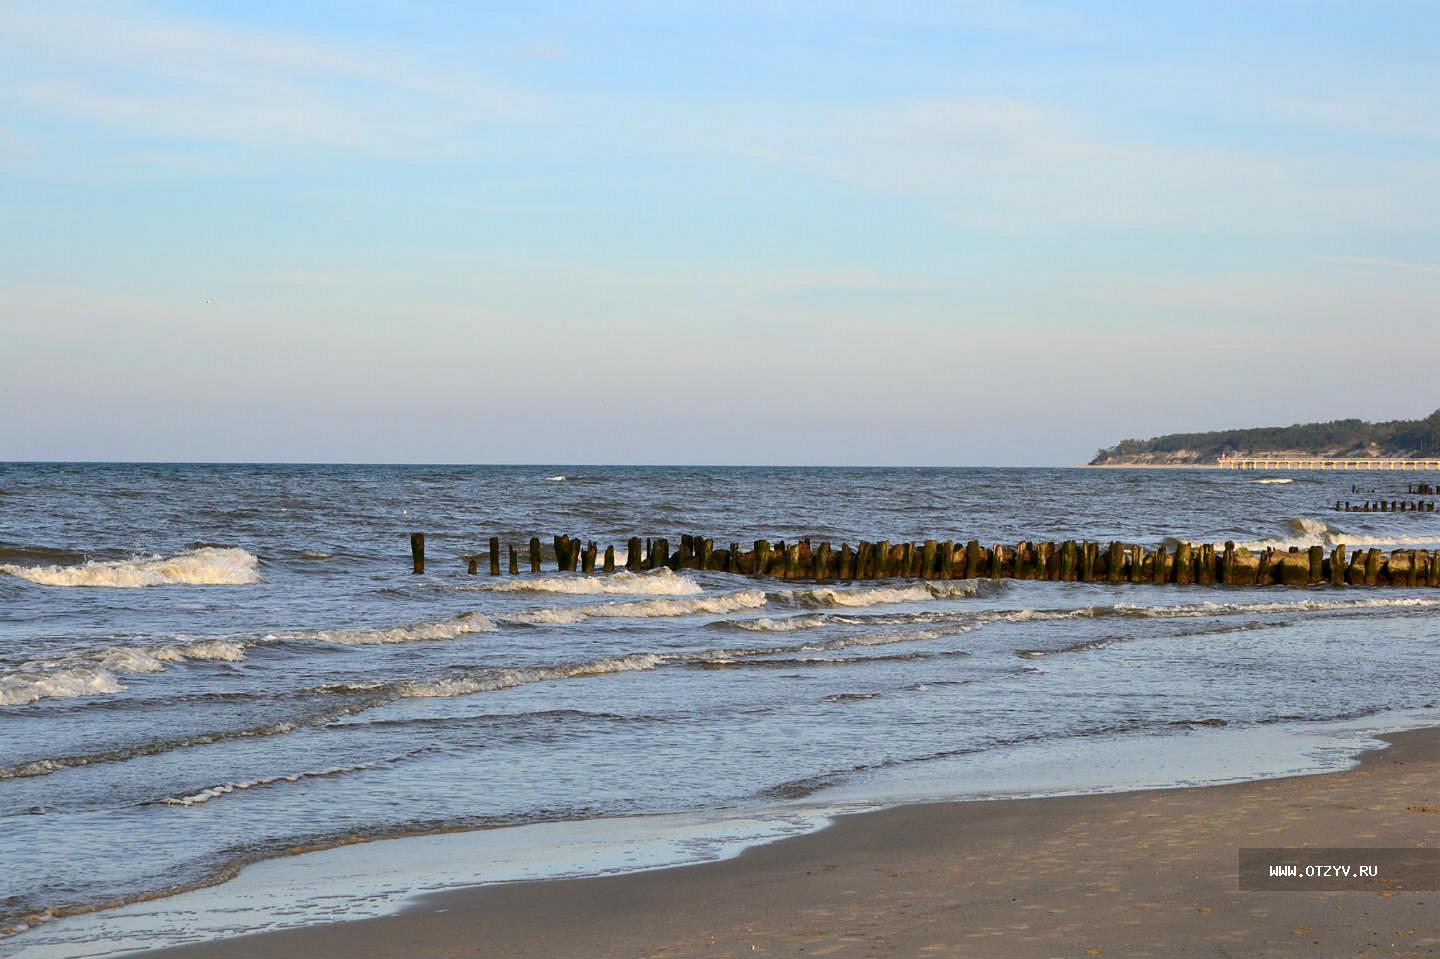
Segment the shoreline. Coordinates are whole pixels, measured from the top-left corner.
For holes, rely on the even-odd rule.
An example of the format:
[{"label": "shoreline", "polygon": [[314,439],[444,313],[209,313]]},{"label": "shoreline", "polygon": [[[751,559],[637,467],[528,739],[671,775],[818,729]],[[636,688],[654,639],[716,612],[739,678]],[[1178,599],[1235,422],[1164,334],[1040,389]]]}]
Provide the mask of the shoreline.
[{"label": "shoreline", "polygon": [[1351,770],[1223,784],[1043,798],[924,803],[839,816],[823,829],[749,848],[732,859],[595,877],[516,882],[454,889],[421,896],[394,915],[264,933],[131,955],[162,959],[316,956],[426,959],[466,955],[506,956],[871,955],[1041,956],[1046,955],[1214,955],[1221,942],[1246,955],[1422,955],[1440,951],[1440,893],[1353,893],[1238,892],[1234,851],[1241,846],[1408,846],[1440,843],[1435,785],[1440,772],[1440,726],[1378,736],[1391,746],[1365,751]]}]

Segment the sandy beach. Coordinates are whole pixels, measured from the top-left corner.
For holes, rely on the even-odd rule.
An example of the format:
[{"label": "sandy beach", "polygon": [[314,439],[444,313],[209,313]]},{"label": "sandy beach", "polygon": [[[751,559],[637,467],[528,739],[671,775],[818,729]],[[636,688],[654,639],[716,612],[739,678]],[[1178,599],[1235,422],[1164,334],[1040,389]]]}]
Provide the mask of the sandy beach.
[{"label": "sandy beach", "polygon": [[817,833],[752,849],[734,860],[619,876],[483,887],[430,896],[392,917],[294,930],[146,954],[157,959],[217,959],[221,957],[496,957],[875,956],[1425,956],[1440,953],[1440,892],[1243,892],[1237,888],[1237,849],[1246,846],[1416,847],[1440,841],[1440,729],[1387,735],[1391,748],[1366,753],[1358,767],[1344,772],[1218,786],[1057,798],[918,805],[850,816]]}]

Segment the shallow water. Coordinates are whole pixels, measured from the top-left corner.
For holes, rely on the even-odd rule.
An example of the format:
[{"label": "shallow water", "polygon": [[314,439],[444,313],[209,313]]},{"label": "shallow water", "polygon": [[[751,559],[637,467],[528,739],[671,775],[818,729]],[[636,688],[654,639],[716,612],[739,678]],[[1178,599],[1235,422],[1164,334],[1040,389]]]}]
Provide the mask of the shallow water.
[{"label": "shallow water", "polygon": [[[1163,781],[1214,778],[1197,738],[1315,729],[1434,708],[1440,591],[1309,588],[1301,590],[969,582],[790,586],[717,573],[470,578],[459,557],[495,535],[516,543],[561,532],[623,546],[625,538],[703,533],[723,543],[768,539],[1119,539],[1153,545],[1169,537],[1262,544],[1440,545],[1440,514],[1334,514],[1335,499],[1404,495],[1405,476],[1288,473],[1291,483],[1266,483],[1262,474],[1184,471],[0,465],[0,912],[0,926],[32,914],[122,900],[209,881],[246,861],[350,838],[645,814],[734,815],[839,797],[1044,791],[1076,748],[1092,756],[1158,737],[1195,761],[1167,764]],[[409,575],[409,531],[428,533],[430,571]],[[1123,762],[1085,786],[1126,785]]]}]

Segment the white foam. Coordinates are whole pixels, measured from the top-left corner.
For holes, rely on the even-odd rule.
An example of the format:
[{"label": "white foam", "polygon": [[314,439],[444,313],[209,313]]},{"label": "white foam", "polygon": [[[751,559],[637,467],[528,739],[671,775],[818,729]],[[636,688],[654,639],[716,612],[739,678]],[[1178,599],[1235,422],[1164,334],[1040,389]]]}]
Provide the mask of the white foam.
[{"label": "white foam", "polygon": [[502,622],[525,624],[571,624],[583,622],[593,618],[644,618],[717,615],[742,609],[763,607],[767,601],[766,594],[760,590],[745,590],[727,594],[689,599],[659,599],[568,607],[559,607],[509,614],[499,617]]},{"label": "white foam", "polygon": [[393,688],[403,697],[452,697],[512,688],[533,683],[623,672],[651,670],[665,662],[668,657],[647,653],[638,653],[616,658],[567,665],[489,670],[475,675],[422,682],[402,683]]},{"label": "white foam", "polygon": [[0,565],[0,571],[37,584],[56,587],[88,587],[133,588],[166,585],[247,585],[259,582],[258,557],[242,549],[222,547],[203,547],[167,557],[156,556],[121,561],[93,562],[69,566],[21,566],[10,564]]},{"label": "white foam", "polygon": [[563,475],[552,476],[546,477],[547,480],[552,481],[558,482],[565,481],[566,477]]},{"label": "white foam", "polygon": [[489,617],[471,611],[448,620],[421,623],[385,629],[335,630],[290,634],[271,634],[266,637],[266,641],[295,640],[307,640],[347,645],[384,645],[416,642],[452,640],[469,634],[495,631],[499,628]]},{"label": "white foam", "polygon": [[187,796],[169,797],[159,800],[161,804],[188,807],[201,805],[215,799],[241,791],[282,784],[292,784],[308,779],[327,778],[374,768],[377,763],[363,763],[357,765],[331,768],[323,770],[286,774],[218,785]]},{"label": "white foam", "polygon": [[745,620],[735,620],[731,624],[741,629],[758,632],[785,632],[810,629],[822,627],[826,622],[824,617],[812,615],[786,618],[771,618],[767,617]]},{"label": "white foam", "polygon": [[668,569],[661,569],[656,571],[642,574],[623,572],[601,576],[547,576],[531,579],[516,579],[477,587],[486,591],[503,592],[541,592],[583,595],[639,595],[688,596],[703,593],[703,588],[691,578],[677,575]]},{"label": "white foam", "polygon": [[108,647],[70,652],[58,659],[30,661],[0,676],[0,706],[26,705],[47,698],[75,698],[118,693],[125,690],[117,675],[163,672],[169,665],[189,660],[240,661],[245,658],[246,643],[226,640],[209,640],[174,646],[140,647]]},{"label": "white foam", "polygon": [[793,592],[789,594],[793,600],[802,605],[828,607],[864,607],[878,605],[928,601],[938,599],[972,598],[976,596],[979,588],[975,579],[956,582],[924,582],[902,587],[881,587],[854,589],[818,588]]},{"label": "white foam", "polygon": [[21,672],[0,676],[0,706],[12,706],[25,705],[46,698],[75,698],[121,692],[124,688],[111,671],[98,667],[77,667],[36,674]]},{"label": "white foam", "polygon": [[1275,478],[1263,478],[1251,482],[1258,485],[1282,485],[1294,483],[1294,480],[1290,478]]}]

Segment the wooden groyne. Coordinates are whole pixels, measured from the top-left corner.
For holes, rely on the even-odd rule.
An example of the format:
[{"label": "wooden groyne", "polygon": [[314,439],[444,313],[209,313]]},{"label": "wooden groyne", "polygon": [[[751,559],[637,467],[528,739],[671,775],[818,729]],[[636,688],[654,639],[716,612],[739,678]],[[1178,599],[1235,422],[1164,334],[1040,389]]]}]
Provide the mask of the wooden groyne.
[{"label": "wooden groyne", "polygon": [[[1328,552],[1322,547],[1253,550],[1227,542],[1222,546],[1181,542],[1151,550],[1135,543],[1075,541],[983,545],[980,541],[860,542],[856,545],[758,540],[748,550],[733,542],[718,548],[710,537],[683,535],[673,550],[668,539],[629,538],[621,564],[615,548],[562,535],[551,539],[551,555],[556,571],[583,573],[656,570],[702,570],[821,583],[894,579],[1010,579],[1065,582],[1288,586],[1330,585],[1440,587],[1440,551],[1359,549],[1352,552],[1342,543]],[[478,575],[481,559],[487,560],[491,576],[501,576],[501,559],[508,556],[508,574],[520,572],[520,554],[512,544],[502,553],[499,538],[490,538],[488,552],[463,556],[469,573]],[[544,557],[540,538],[532,537],[527,544],[529,572],[540,574]],[[414,533],[411,538],[414,572],[425,571],[424,534]]]},{"label": "wooden groyne", "polygon": [[1336,500],[1334,511],[1354,512],[1435,512],[1435,501],[1368,501],[1356,504],[1349,501]]}]

